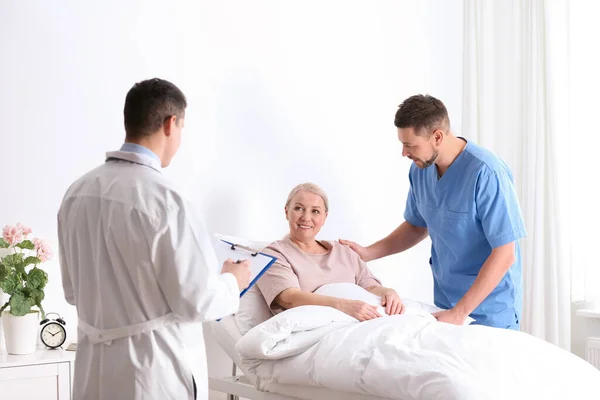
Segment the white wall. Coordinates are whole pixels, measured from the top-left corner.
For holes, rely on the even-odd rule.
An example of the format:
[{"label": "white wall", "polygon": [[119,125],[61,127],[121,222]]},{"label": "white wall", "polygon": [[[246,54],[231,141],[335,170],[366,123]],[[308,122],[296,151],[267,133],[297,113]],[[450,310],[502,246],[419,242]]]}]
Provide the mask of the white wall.
[{"label": "white wall", "polygon": [[[63,193],[73,180],[103,161],[104,151],[117,148],[123,140],[122,109],[126,92],[135,81],[157,76],[174,81],[186,94],[189,101],[182,149],[166,173],[181,185],[204,212],[211,231],[268,240],[283,237],[287,228],[282,209],[289,189],[303,181],[315,181],[330,194],[331,214],[321,234],[322,239],[350,238],[366,245],[390,233],[403,219],[409,161],[403,160],[392,119],[400,101],[415,93],[430,93],[446,101],[455,130],[460,134],[462,70],[462,0],[442,1],[315,1],[291,2],[266,1],[186,2],[107,1],[99,2],[0,2],[0,98],[2,185],[0,200],[0,225],[22,222],[33,227],[35,234],[49,239],[56,249],[55,216]],[[375,273],[404,296],[431,301],[431,278],[427,262],[429,250],[427,241],[408,253],[371,263]],[[65,314],[74,340],[75,313],[62,299],[58,260],[47,263],[50,279],[45,308]],[[228,364],[215,360],[219,354],[213,341],[208,342],[211,373],[228,374]]]}]

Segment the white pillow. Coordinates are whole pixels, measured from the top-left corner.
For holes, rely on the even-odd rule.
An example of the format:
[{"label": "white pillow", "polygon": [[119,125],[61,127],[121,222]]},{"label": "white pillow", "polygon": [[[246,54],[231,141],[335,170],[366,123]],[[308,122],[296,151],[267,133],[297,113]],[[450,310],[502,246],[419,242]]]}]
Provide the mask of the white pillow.
[{"label": "white pillow", "polygon": [[[381,297],[378,296],[355,284],[349,283],[335,283],[324,285],[315,291],[315,293],[334,297],[352,300],[358,300],[374,306],[378,306],[377,310],[381,316],[388,316],[385,312],[385,308],[381,306]],[[434,318],[431,314],[442,310],[441,308],[418,301],[407,299],[401,297],[402,301],[405,306],[405,314],[420,315],[427,318]],[[475,320],[468,316],[463,325],[468,325]]]},{"label": "white pillow", "polygon": [[[246,334],[249,330],[272,317],[273,314],[262,294],[255,284],[241,297],[239,308],[235,315],[235,320],[239,330],[242,335]],[[215,234],[217,240],[221,239],[231,243],[240,244],[257,250],[261,250],[271,243],[267,241],[256,241],[227,235]]]}]

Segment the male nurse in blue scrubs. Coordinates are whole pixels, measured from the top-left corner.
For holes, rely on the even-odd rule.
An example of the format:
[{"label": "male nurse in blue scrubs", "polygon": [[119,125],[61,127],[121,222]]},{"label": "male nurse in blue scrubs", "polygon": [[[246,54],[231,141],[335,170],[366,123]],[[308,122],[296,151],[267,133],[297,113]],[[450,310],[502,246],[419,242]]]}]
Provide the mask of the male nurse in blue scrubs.
[{"label": "male nurse in blue scrubs", "polygon": [[432,242],[430,263],[434,279],[434,301],[437,306],[446,310],[433,314],[439,321],[461,325],[470,314],[477,324],[519,330],[522,309],[521,258],[518,240],[527,236],[511,173],[506,164],[491,152],[461,137],[454,136],[450,129],[450,122],[446,108],[441,101],[431,96],[414,95],[400,105],[395,117],[395,125],[398,129],[398,137],[403,146],[403,155],[413,161],[409,174],[410,187],[404,215],[405,221],[387,237],[367,247],[363,247],[353,242],[340,240],[355,250],[365,262],[404,251],[416,245],[429,235]]}]

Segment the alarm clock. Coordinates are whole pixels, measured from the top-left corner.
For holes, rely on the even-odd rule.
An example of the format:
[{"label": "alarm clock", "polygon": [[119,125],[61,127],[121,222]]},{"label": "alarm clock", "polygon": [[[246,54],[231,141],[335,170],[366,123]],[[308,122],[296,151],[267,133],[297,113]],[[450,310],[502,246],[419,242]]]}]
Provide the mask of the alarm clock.
[{"label": "alarm clock", "polygon": [[[46,346],[51,349],[55,349],[61,347],[64,343],[66,339],[66,333],[65,326],[66,324],[59,314],[55,313],[47,313],[45,319],[40,322],[42,326],[40,335],[42,343]],[[57,318],[53,319],[47,317],[51,314],[58,316]]]}]

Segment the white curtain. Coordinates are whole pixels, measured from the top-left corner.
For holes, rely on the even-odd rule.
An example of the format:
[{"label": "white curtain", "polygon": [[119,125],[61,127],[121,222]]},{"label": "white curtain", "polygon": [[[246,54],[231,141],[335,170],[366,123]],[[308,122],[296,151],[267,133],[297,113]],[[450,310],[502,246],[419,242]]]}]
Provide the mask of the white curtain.
[{"label": "white curtain", "polygon": [[523,315],[521,329],[566,349],[570,349],[570,287],[571,281],[570,206],[568,133],[569,129],[569,44],[568,40],[569,24],[568,0],[464,0],[464,61],[462,134],[494,152],[506,161],[513,171],[528,234],[527,238],[521,241],[523,270]]},{"label": "white curtain", "polygon": [[597,152],[588,140],[597,137],[598,94],[600,90],[600,50],[598,44],[598,33],[589,29],[597,23],[597,17],[600,13],[600,2],[595,0],[579,0],[571,3],[569,12],[570,18],[570,35],[571,109],[571,139],[575,144],[571,150],[573,172],[571,176],[572,190],[575,206],[572,213],[572,240],[573,244],[572,257],[572,298],[576,303],[576,308],[592,308],[600,311],[600,258],[598,254],[598,230],[600,226],[600,210],[598,206],[597,171]]}]

